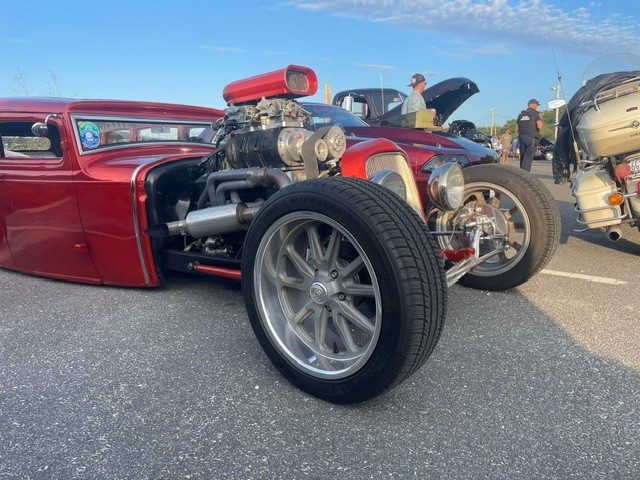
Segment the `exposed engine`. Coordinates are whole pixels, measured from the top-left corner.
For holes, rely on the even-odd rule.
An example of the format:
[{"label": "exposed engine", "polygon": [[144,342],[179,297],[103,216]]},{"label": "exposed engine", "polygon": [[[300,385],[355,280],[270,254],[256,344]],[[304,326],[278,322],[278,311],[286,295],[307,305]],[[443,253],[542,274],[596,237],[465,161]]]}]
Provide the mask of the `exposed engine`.
[{"label": "exposed engine", "polygon": [[244,231],[268,196],[275,191],[295,182],[339,172],[338,162],[346,149],[346,140],[343,130],[336,126],[314,129],[312,117],[293,98],[314,94],[318,83],[312,70],[301,67],[291,66],[284,70],[230,84],[223,94],[229,105],[223,118],[212,124],[217,131],[214,138],[215,150],[200,165],[204,171],[194,182],[201,185],[199,197],[185,218],[159,224],[147,230],[148,234],[155,237],[181,236],[196,239],[186,246],[185,250],[195,251],[208,255],[233,257],[242,243],[232,246],[234,234]]},{"label": "exposed engine", "polygon": [[281,98],[271,99],[263,98],[254,105],[231,106],[226,110],[224,119],[219,122],[219,136],[225,146],[223,154],[228,166],[234,169],[258,167],[276,168],[288,173],[293,182],[319,176],[319,161],[324,170],[328,170],[340,159],[346,148],[346,141],[343,131],[338,127],[328,127],[313,131],[309,128],[313,123],[308,113],[295,101]]}]

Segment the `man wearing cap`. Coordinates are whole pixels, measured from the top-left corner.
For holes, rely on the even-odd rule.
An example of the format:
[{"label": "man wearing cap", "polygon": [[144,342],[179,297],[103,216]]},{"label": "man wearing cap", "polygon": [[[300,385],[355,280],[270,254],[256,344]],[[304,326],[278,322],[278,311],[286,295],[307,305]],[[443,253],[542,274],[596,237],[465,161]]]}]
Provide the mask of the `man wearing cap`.
[{"label": "man wearing cap", "polygon": [[406,98],[401,107],[401,114],[405,114],[426,109],[426,104],[424,99],[422,93],[426,87],[426,79],[422,74],[417,73],[412,76],[409,86],[414,88],[413,89],[409,96]]},{"label": "man wearing cap", "polygon": [[543,126],[543,122],[537,110],[539,103],[536,99],[530,99],[528,103],[528,108],[520,113],[517,119],[517,127],[519,138],[520,160],[520,167],[524,170],[530,172],[535,154],[537,139],[539,132]]}]

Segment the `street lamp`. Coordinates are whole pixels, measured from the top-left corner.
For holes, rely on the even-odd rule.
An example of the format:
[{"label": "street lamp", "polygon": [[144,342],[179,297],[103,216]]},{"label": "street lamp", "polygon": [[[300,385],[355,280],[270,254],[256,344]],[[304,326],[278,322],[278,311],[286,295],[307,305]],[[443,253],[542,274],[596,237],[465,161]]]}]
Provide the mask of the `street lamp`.
[{"label": "street lamp", "polygon": [[[557,141],[558,132],[559,114],[559,108],[555,108],[555,122],[554,137],[554,141]],[[561,97],[561,84],[559,79],[556,87],[550,87],[549,90],[555,90],[556,94],[556,99],[560,99]]]}]

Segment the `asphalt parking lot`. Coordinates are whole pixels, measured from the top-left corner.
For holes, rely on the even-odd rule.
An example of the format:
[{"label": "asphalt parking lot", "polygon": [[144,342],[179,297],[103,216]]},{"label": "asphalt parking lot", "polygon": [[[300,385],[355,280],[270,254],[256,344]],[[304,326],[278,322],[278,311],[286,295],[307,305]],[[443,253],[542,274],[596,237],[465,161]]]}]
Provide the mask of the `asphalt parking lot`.
[{"label": "asphalt parking lot", "polygon": [[446,329],[432,357],[420,371],[392,392],[365,404],[343,407],[319,401],[294,388],[271,367],[254,338],[246,316],[239,286],[231,282],[174,275],[163,289],[131,289],[70,284],[0,270],[0,479],[406,479],[635,479],[640,478],[640,288],[638,284],[640,233],[627,229],[622,240],[611,244],[598,232],[577,233],[569,187],[553,184],[549,162],[534,163],[534,173],[547,184],[559,203],[563,221],[563,235],[558,252],[545,271],[514,291],[495,293],[452,287]]}]

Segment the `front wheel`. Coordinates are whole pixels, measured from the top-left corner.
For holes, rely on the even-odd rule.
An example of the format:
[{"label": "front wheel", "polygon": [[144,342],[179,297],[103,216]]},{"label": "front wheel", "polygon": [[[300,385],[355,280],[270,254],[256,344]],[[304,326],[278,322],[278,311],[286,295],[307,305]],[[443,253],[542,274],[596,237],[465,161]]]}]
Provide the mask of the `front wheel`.
[{"label": "front wheel", "polygon": [[[491,257],[460,278],[459,283],[468,287],[485,290],[505,290],[522,284],[542,269],[549,262],[558,246],[560,234],[560,214],[554,198],[545,186],[534,176],[518,168],[504,165],[480,165],[464,169],[465,188],[464,205],[477,216],[467,218],[466,224],[477,223],[483,230],[483,236],[479,244],[481,256],[498,249],[502,252]],[[427,213],[429,228],[435,231],[461,231],[455,213],[432,210]],[[439,236],[440,248],[454,250],[471,246],[464,235]]]},{"label": "front wheel", "polygon": [[313,179],[291,185],[273,195],[261,209],[248,230],[242,262],[243,293],[251,325],[266,354],[283,375],[304,391],[328,401],[345,404],[365,401],[390,389],[417,370],[432,352],[440,336],[445,316],[447,294],[443,268],[436,253],[435,244],[422,221],[412,209],[395,194],[376,184],[350,178]]}]

